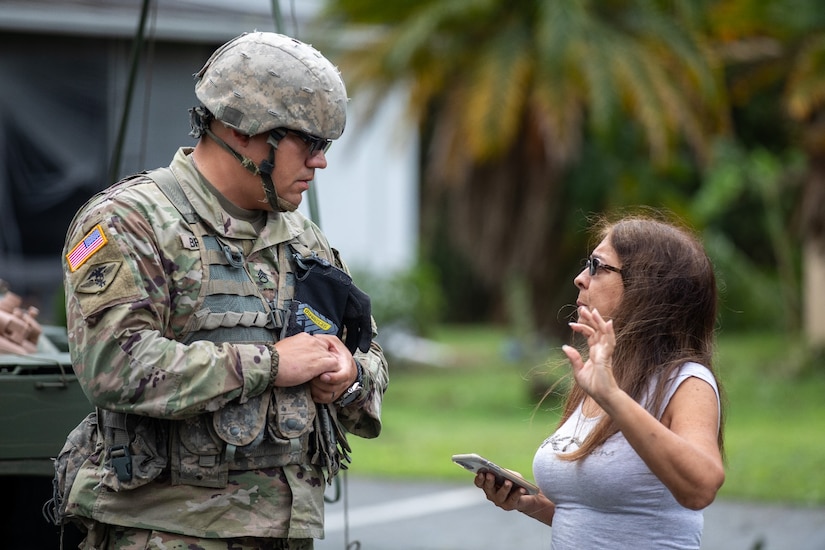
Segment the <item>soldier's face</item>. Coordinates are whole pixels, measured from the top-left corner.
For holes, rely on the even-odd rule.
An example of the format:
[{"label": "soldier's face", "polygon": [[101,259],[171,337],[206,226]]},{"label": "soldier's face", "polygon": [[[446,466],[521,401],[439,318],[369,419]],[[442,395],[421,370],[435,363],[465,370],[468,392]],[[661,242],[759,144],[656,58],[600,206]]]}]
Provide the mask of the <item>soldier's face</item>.
[{"label": "soldier's face", "polygon": [[278,195],[283,199],[297,206],[301,202],[303,192],[308,190],[316,169],[324,169],[327,165],[325,153],[321,147],[312,151],[312,145],[308,143],[298,134],[292,132],[289,132],[281,139],[275,153],[275,167],[273,178]]}]

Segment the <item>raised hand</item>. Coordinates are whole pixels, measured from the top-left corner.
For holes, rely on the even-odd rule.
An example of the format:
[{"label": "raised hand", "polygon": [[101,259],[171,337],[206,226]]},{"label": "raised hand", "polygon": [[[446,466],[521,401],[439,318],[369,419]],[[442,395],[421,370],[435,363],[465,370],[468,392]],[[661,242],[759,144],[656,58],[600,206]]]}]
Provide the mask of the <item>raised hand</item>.
[{"label": "raised hand", "polygon": [[579,318],[577,322],[568,323],[572,330],[581,334],[586,338],[589,351],[586,363],[577,349],[566,345],[562,349],[570,361],[573,368],[573,373],[577,383],[586,393],[598,401],[600,397],[609,393],[617,388],[616,382],[612,370],[612,357],[615,346],[615,336],[612,320],[605,320],[596,309],[591,310],[583,306],[578,309]]}]

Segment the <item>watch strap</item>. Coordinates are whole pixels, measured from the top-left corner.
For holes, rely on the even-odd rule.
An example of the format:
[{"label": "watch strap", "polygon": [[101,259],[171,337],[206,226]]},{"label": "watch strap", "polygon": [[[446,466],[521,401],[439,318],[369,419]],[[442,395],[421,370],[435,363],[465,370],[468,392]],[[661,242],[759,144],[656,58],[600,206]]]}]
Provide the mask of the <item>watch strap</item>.
[{"label": "watch strap", "polygon": [[357,359],[353,358],[356,364],[357,370],[357,376],[354,382],[335,403],[337,406],[342,407],[348,406],[359,398],[363,387],[363,369],[360,363]]}]

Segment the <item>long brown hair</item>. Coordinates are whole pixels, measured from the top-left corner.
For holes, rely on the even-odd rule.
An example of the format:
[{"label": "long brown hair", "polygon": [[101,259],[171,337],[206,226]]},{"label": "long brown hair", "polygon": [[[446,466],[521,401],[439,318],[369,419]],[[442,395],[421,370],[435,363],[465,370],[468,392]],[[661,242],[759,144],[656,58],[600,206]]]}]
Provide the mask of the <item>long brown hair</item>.
[{"label": "long brown hair", "polygon": [[[594,232],[599,241],[607,238],[621,262],[623,289],[621,303],[612,317],[617,340],[613,358],[613,372],[619,386],[639,403],[645,400],[645,407],[656,416],[660,416],[670,376],[686,362],[691,361],[704,365],[716,376],[713,366],[717,312],[717,286],[713,267],[698,237],[686,227],[655,218],[648,214],[635,214],[612,222],[600,217],[594,225]],[[570,460],[578,460],[585,457],[619,430],[606,414],[577,450],[561,457]],[[560,425],[567,420],[587,395],[575,382],[567,396]],[[719,447],[723,449],[723,415],[718,437]]]}]

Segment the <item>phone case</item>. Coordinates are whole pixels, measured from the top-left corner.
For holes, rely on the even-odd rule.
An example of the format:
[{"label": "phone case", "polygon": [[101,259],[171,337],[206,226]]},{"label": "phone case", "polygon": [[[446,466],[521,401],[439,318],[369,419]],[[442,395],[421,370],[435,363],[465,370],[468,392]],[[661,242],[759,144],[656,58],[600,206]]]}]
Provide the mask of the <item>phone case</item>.
[{"label": "phone case", "polygon": [[452,456],[452,461],[469,471],[476,473],[480,471],[486,471],[494,473],[501,483],[505,479],[509,480],[515,485],[524,488],[529,494],[534,495],[539,493],[539,488],[519,475],[514,473],[499,466],[485,458],[473,453],[469,454],[457,454]]}]

